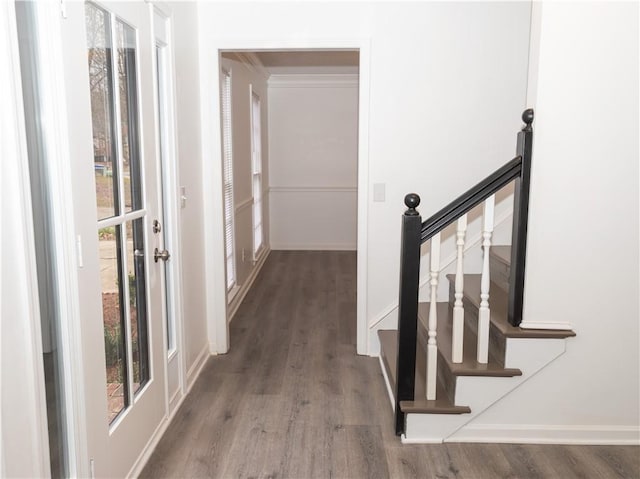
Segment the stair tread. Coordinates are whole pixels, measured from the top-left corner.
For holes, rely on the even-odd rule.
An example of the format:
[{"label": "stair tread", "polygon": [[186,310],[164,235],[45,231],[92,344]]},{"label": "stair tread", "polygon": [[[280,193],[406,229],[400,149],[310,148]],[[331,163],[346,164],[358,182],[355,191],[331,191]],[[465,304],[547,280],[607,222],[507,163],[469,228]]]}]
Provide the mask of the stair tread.
[{"label": "stair tread", "polygon": [[[455,364],[452,359],[452,310],[448,302],[438,302],[437,307],[438,322],[437,327],[437,339],[438,349],[442,359],[444,359],[447,367],[454,376],[477,376],[510,377],[522,375],[521,371],[516,368],[507,368],[490,355],[487,364],[477,362],[477,338],[466,329],[463,340],[463,361]],[[419,326],[420,332],[419,338],[425,349],[427,342],[427,328],[429,315],[430,303],[420,303],[418,309]]]},{"label": "stair tread", "polygon": [[511,246],[507,245],[493,245],[490,249],[490,255],[494,257],[506,265],[510,267],[511,255]]},{"label": "stair tread", "polygon": [[[508,294],[499,287],[492,287],[490,291],[489,304],[491,312],[491,322],[505,338],[535,338],[562,339],[575,336],[575,332],[571,330],[559,330],[525,329],[513,326],[508,322],[507,315]],[[464,297],[476,307],[480,308],[480,298],[481,274],[464,274]],[[455,281],[455,275],[451,274],[446,276],[449,281]]]},{"label": "stair tread", "polygon": [[[424,354],[417,356],[416,363],[416,373],[414,394],[416,399],[412,401],[400,401],[400,409],[405,413],[459,414],[469,413],[470,409],[465,406],[456,406],[449,401],[443,387],[438,383],[437,394],[438,399],[434,400],[426,400],[426,390],[425,381],[426,371]],[[397,352],[397,330],[378,330],[378,336],[380,340],[380,352],[391,386],[392,391],[395,396],[396,382]]]}]

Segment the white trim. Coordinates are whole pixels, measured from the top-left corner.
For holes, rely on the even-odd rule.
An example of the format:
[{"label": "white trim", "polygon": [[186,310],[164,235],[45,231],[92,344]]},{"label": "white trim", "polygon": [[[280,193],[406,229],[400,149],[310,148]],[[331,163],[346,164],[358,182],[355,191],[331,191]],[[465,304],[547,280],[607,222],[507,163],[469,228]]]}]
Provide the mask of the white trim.
[{"label": "white trim", "polygon": [[357,186],[301,186],[269,186],[269,193],[357,193],[358,190]]},{"label": "white trim", "polygon": [[357,243],[306,243],[271,243],[271,250],[282,250],[305,251],[357,251]]},{"label": "white trim", "polygon": [[358,88],[359,84],[359,74],[273,74],[269,77],[268,84],[268,88]]},{"label": "white trim", "polygon": [[384,364],[382,356],[378,356],[379,361],[386,388],[390,402],[392,410],[395,414],[395,401],[394,394],[392,390],[391,383],[387,374],[385,365]]},{"label": "white trim", "polygon": [[636,426],[596,425],[539,425],[517,424],[470,424],[457,431],[452,436],[445,438],[443,442],[464,442],[538,444],[615,445],[640,445],[640,428]]},{"label": "white trim", "polygon": [[208,344],[201,352],[191,368],[189,374],[194,376],[189,381],[188,388],[181,394],[180,388],[176,391],[170,401],[171,406],[170,413],[166,415],[156,429],[143,450],[136,460],[126,477],[138,477],[143,470],[172,421],[195,383],[201,374],[208,359],[211,355],[208,353]]},{"label": "white trim", "polygon": [[222,217],[222,197],[209,185],[222,183],[221,140],[220,117],[220,52],[242,50],[248,51],[267,50],[339,49],[360,50],[358,133],[358,209],[357,310],[357,353],[363,355],[368,354],[368,332],[367,307],[368,289],[367,272],[368,248],[369,168],[369,114],[370,92],[370,37],[332,38],[323,37],[307,39],[262,38],[249,40],[234,38],[220,39],[211,34],[204,15],[199,15],[199,42],[208,47],[199,49],[201,105],[209,106],[201,109],[201,140],[203,183],[203,209],[205,244],[209,245],[209,252],[204,259],[205,275],[203,287],[207,291],[206,318],[209,341],[213,352],[227,352],[229,345],[225,282],[223,269],[218,266],[224,263],[224,247],[222,225],[220,221],[209,221],[209,219]]},{"label": "white trim", "polygon": [[205,345],[202,349],[189,369],[187,373],[187,394],[189,390],[190,391],[205,365],[209,357],[213,356],[209,351],[209,346]]},{"label": "white trim", "polygon": [[254,200],[253,197],[249,197],[235,205],[234,210],[235,210],[235,214],[237,214],[243,210],[250,207],[254,204]]},{"label": "white trim", "polygon": [[570,323],[566,322],[556,322],[534,321],[523,321],[519,326],[520,328],[525,329],[540,329],[563,330],[572,330],[574,326]]},{"label": "white trim", "polygon": [[255,265],[243,285],[239,287],[233,297],[229,302],[227,323],[230,323],[238,309],[254,282],[271,251],[265,244],[259,252],[258,257],[255,261]]},{"label": "white trim", "polygon": [[435,439],[421,439],[407,438],[405,434],[401,434],[401,442],[403,445],[406,444],[441,444],[443,440]]}]

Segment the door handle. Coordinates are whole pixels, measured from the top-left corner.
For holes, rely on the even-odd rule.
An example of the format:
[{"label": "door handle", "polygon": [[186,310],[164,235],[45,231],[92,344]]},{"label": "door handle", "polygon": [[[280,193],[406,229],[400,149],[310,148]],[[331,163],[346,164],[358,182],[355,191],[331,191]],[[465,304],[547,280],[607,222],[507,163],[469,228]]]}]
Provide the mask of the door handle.
[{"label": "door handle", "polygon": [[166,249],[161,251],[157,248],[155,248],[154,253],[154,261],[157,263],[160,259],[164,261],[165,262],[169,260],[170,256],[170,254]]}]

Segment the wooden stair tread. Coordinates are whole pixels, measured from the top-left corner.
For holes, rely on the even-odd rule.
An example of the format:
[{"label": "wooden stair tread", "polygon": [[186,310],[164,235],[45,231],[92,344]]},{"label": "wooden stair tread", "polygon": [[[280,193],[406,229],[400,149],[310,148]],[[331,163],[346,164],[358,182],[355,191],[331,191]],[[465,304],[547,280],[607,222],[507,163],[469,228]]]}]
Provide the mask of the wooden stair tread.
[{"label": "wooden stair tread", "polygon": [[500,245],[493,245],[490,249],[490,255],[492,256],[504,264],[510,267],[511,255],[511,246],[507,245],[506,246]]},{"label": "wooden stair tread", "polygon": [[[507,377],[519,376],[523,373],[518,368],[506,368],[491,356],[486,364],[477,362],[477,338],[466,329],[463,340],[463,360],[460,364],[452,362],[452,310],[449,303],[441,302],[437,304],[438,323],[437,328],[437,341],[439,353],[439,360],[444,359],[447,367],[454,376],[478,376]],[[428,337],[427,328],[430,303],[420,303],[418,307],[419,329],[419,337],[425,351]]]},{"label": "wooden stair tread", "polygon": [[[576,336],[575,332],[571,330],[527,329],[512,326],[508,321],[507,316],[507,311],[508,297],[507,293],[500,288],[496,287],[491,287],[490,292],[489,302],[491,313],[491,322],[505,338],[535,338],[562,339]],[[464,274],[464,298],[473,304],[476,308],[480,308],[480,294],[481,274]],[[455,281],[455,275],[450,274],[446,277],[451,282]]]},{"label": "wooden stair tread", "polygon": [[[405,413],[457,414],[470,413],[470,408],[463,406],[457,406],[453,404],[448,400],[446,392],[442,386],[438,383],[436,395],[439,398],[435,400],[426,400],[426,390],[425,379],[426,374],[425,355],[420,353],[416,359],[416,371],[414,395],[415,398],[425,398],[425,399],[414,399],[414,401],[400,401],[400,409]],[[397,330],[378,330],[378,336],[380,340],[380,352],[390,383],[392,391],[395,397],[396,383],[397,353]],[[421,348],[418,344],[416,348]]]}]

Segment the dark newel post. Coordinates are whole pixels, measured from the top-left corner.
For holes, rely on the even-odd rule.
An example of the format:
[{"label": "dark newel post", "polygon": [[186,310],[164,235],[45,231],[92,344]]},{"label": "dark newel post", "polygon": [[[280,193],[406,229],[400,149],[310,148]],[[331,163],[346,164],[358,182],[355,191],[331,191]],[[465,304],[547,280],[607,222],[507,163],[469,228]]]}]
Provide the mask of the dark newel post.
[{"label": "dark newel post", "polygon": [[416,354],[418,297],[420,260],[420,238],[422,223],[420,214],[415,209],[420,203],[420,197],[416,194],[407,194],[404,201],[408,209],[403,215],[402,226],[399,299],[398,322],[398,352],[396,378],[396,404],[395,408],[396,430],[396,435],[401,435],[405,429],[405,418],[400,409],[400,401],[414,401]]},{"label": "dark newel post", "polygon": [[525,268],[529,195],[533,133],[532,124],[535,112],[531,109],[526,109],[522,116],[525,125],[518,134],[517,147],[517,155],[522,157],[522,164],[520,177],[515,180],[512,239],[510,280],[508,313],[508,321],[514,326],[518,326],[522,320]]}]

